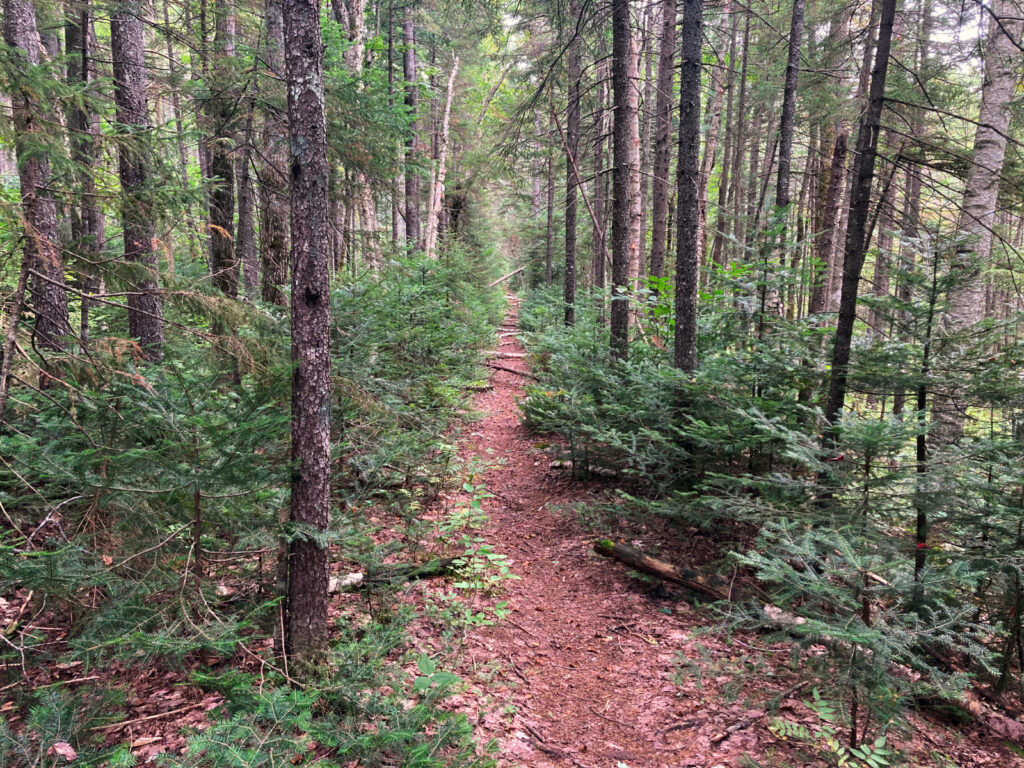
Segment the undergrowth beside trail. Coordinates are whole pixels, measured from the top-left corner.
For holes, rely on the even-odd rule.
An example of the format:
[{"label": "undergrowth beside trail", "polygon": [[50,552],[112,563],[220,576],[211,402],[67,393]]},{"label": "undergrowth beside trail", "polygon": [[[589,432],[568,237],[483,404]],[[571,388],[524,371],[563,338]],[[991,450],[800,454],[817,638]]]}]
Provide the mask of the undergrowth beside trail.
[{"label": "undergrowth beside trail", "polygon": [[[701,361],[696,373],[683,372],[671,366],[671,326],[663,309],[669,299],[652,290],[638,307],[628,361],[610,360],[609,339],[593,294],[579,297],[574,327],[563,326],[561,296],[542,289],[531,292],[522,306],[521,323],[537,383],[527,386],[521,414],[533,431],[561,436],[554,449],[579,478],[615,476],[617,512],[640,520],[668,520],[682,537],[685,526],[698,526],[732,553],[717,566],[758,584],[758,598],[718,607],[722,631],[743,627],[767,632],[791,644],[794,662],[833,710],[835,727],[847,749],[882,738],[918,703],[945,701],[958,705],[972,684],[1000,691],[1018,685],[1022,561],[1019,530],[1024,518],[1024,476],[1019,459],[1021,447],[1012,429],[1015,402],[993,403],[989,420],[960,444],[935,450],[924,468],[914,455],[918,436],[928,429],[927,413],[894,413],[870,393],[880,366],[897,366],[900,386],[913,390],[914,345],[882,351],[868,346],[856,349],[853,386],[862,390],[844,419],[837,444],[823,446],[818,398],[823,378],[821,330],[810,322],[774,318],[762,338],[755,337],[734,307],[709,301],[701,320]],[[927,542],[919,543],[921,515],[928,520]]]},{"label": "undergrowth beside trail", "polygon": [[[88,370],[68,369],[62,386],[14,392],[0,443],[0,498],[8,530],[0,543],[0,594],[3,600],[4,707],[0,711],[0,765],[12,768],[50,766],[67,749],[78,766],[134,765],[130,732],[116,728],[148,695],[167,696],[166,671],[201,712],[211,702],[208,728],[192,731],[183,754],[160,756],[158,764],[188,766],[350,765],[481,766],[468,723],[437,706],[460,682],[436,668],[412,677],[406,666],[418,656],[404,629],[414,615],[382,587],[371,600],[344,602],[326,662],[302,685],[293,684],[284,659],[274,653],[281,623],[276,557],[281,539],[318,534],[287,524],[289,473],[289,389],[291,374],[287,310],[260,303],[240,312],[235,346],[209,345],[193,334],[168,338],[165,360],[151,367],[96,342]],[[370,571],[385,562],[422,560],[419,511],[453,480],[454,447],[446,436],[482,376],[478,352],[492,343],[503,309],[500,292],[483,288],[491,281],[487,258],[454,248],[440,260],[402,258],[380,273],[338,282],[332,294],[333,428],[332,524],[327,534],[333,561]]]}]

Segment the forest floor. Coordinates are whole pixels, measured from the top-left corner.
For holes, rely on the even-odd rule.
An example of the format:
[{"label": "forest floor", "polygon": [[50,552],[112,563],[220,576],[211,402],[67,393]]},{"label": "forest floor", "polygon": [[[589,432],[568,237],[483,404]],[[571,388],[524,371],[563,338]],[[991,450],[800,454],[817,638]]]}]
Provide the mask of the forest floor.
[{"label": "forest floor", "polygon": [[[490,520],[481,535],[506,557],[519,580],[507,580],[500,598],[509,600],[509,616],[492,626],[472,630],[466,634],[460,673],[470,684],[452,705],[469,716],[482,742],[496,741],[500,766],[603,768],[828,765],[822,753],[812,754],[777,738],[768,727],[773,716],[814,727],[818,721],[802,702],[811,693],[789,666],[790,644],[772,644],[756,634],[715,632],[716,617],[687,598],[592,553],[594,539],[612,535],[691,567],[722,557],[716,542],[693,528],[683,532],[608,517],[604,523],[617,529],[598,531],[574,512],[580,503],[615,502],[608,482],[578,482],[543,450],[543,444],[522,425],[517,405],[529,368],[516,332],[516,300],[510,296],[511,309],[501,336],[497,365],[520,373],[496,369],[489,388],[474,402],[483,419],[469,426],[462,450],[463,461],[488,466],[480,481],[494,497],[483,501]],[[912,766],[1024,766],[1005,741],[973,725],[955,726],[913,715],[909,728],[893,738]]]}]

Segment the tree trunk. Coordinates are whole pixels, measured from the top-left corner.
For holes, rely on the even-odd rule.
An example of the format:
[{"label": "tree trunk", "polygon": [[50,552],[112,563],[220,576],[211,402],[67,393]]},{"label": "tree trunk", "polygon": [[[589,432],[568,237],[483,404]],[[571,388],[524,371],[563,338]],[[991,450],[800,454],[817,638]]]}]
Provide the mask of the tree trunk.
[{"label": "tree trunk", "polygon": [[[565,223],[565,257],[563,283],[564,321],[565,325],[574,325],[575,317],[578,190],[580,181],[577,174],[578,152],[580,140],[580,53],[581,43],[579,31],[575,28],[570,32],[572,39],[569,45],[567,64],[568,90],[566,139],[566,200]],[[575,25],[579,13],[578,0],[570,0],[569,15]]]},{"label": "tree trunk", "polygon": [[[593,146],[594,176],[593,186],[594,216],[592,232],[593,247],[592,258],[593,286],[599,292],[603,292],[606,281],[605,268],[607,253],[605,189],[604,148],[606,128],[605,113],[605,105],[607,101],[607,67],[599,65],[595,68],[596,76],[599,82],[597,92],[597,104],[595,109]],[[599,315],[603,323],[604,313],[604,300],[602,295],[599,299]]]},{"label": "tree trunk", "polygon": [[404,76],[406,84],[405,103],[411,114],[409,133],[406,143],[405,152],[405,223],[406,241],[409,248],[417,248],[420,238],[419,197],[419,177],[416,165],[419,159],[417,128],[417,111],[418,99],[417,68],[414,25],[411,6],[407,6],[404,14],[403,29],[405,50],[404,55]]},{"label": "tree trunk", "polygon": [[[958,282],[949,295],[949,309],[941,324],[947,355],[955,360],[977,346],[977,340],[968,336],[984,318],[984,299],[985,283],[980,274],[988,264],[992,248],[996,206],[1006,151],[1011,113],[1010,107],[1018,82],[1018,68],[1022,59],[1019,46],[1024,22],[1013,0],[994,0],[989,14],[982,101],[957,229],[956,255],[952,270]],[[933,402],[934,438],[941,442],[955,442],[962,435],[968,404],[961,388],[952,385],[936,395]]]},{"label": "tree trunk", "polygon": [[[790,203],[790,180],[793,136],[795,121],[796,95],[804,18],[804,0],[794,0],[791,19],[788,54],[784,83],[782,107],[780,121],[776,195],[775,204],[779,214],[783,216]],[[784,234],[780,239],[785,242]]]},{"label": "tree trunk", "polygon": [[255,297],[259,283],[258,266],[256,254],[253,191],[251,176],[251,155],[252,127],[254,105],[252,97],[248,101],[247,123],[242,135],[242,146],[237,161],[236,175],[238,203],[238,216],[236,238],[238,257],[242,266],[245,294],[249,297]]},{"label": "tree trunk", "polygon": [[830,288],[830,277],[833,267],[834,240],[836,224],[838,217],[847,153],[847,133],[841,129],[835,131],[829,130],[827,135],[834,135],[831,161],[829,165],[822,164],[822,173],[819,179],[818,203],[815,216],[817,233],[814,243],[814,263],[812,267],[812,286],[809,309],[810,315],[818,315],[827,311]]},{"label": "tree trunk", "polygon": [[[16,86],[11,96],[16,153],[19,170],[21,201],[24,219],[24,257],[33,273],[29,281],[30,307],[35,316],[34,337],[36,345],[42,349],[58,351],[65,348],[66,337],[71,333],[64,277],[64,267],[59,236],[56,205],[50,192],[51,170],[46,153],[38,151],[34,138],[47,130],[46,105],[37,102],[31,87],[20,87]],[[40,41],[36,25],[34,4],[28,0],[4,0],[4,38],[9,47],[21,49],[13,54],[24,59],[32,68],[40,64]],[[44,376],[40,384],[45,387],[46,381]]]},{"label": "tree trunk", "polygon": [[234,74],[230,61],[234,57],[235,21],[231,0],[216,0],[213,76],[214,95],[209,98],[206,109],[210,135],[207,142],[209,178],[213,184],[209,198],[210,221],[210,261],[213,284],[226,295],[233,298],[237,297],[239,284],[239,266],[233,237],[235,206],[234,188],[235,184],[233,148],[234,139],[235,99],[233,95]]},{"label": "tree trunk", "polygon": [[714,239],[712,243],[710,262],[723,269],[728,261],[724,242],[728,223],[727,210],[728,193],[731,186],[730,172],[732,165],[732,158],[737,149],[733,136],[733,110],[735,83],[735,66],[738,29],[738,17],[733,13],[729,34],[729,48],[725,90],[726,111],[722,169],[720,178],[714,232]]},{"label": "tree trunk", "polygon": [[[328,173],[322,43],[318,3],[307,0],[283,0],[283,10],[290,146],[292,265],[292,358],[295,365],[292,382],[292,445],[291,522],[326,532],[329,523],[330,479],[330,381],[328,256],[330,252],[328,210]],[[306,535],[295,538],[289,545],[286,645],[289,653],[308,660],[320,655],[327,641],[328,559],[324,545]]]},{"label": "tree trunk", "polygon": [[454,86],[459,66],[459,60],[456,56],[450,75],[447,90],[447,96],[443,118],[440,128],[437,167],[436,176],[430,191],[424,251],[427,258],[433,258],[439,231],[446,174],[446,164],[449,136],[450,115],[454,92]]},{"label": "tree trunk", "polygon": [[637,201],[638,173],[637,132],[636,57],[631,25],[629,0],[612,0],[612,27],[613,45],[612,68],[614,115],[613,156],[613,209],[611,233],[612,259],[612,300],[610,322],[612,357],[623,360],[628,358],[629,308],[631,265],[635,268],[638,243],[634,237],[633,208],[640,209]]},{"label": "tree trunk", "polygon": [[127,0],[118,6],[111,19],[111,47],[115,88],[116,117],[120,130],[128,135],[133,141],[119,143],[119,174],[122,188],[121,211],[126,262],[137,264],[138,276],[133,277],[128,303],[129,332],[133,338],[138,339],[146,357],[151,360],[160,360],[163,354],[162,302],[157,281],[157,255],[153,248],[155,213],[148,198],[149,171],[147,165],[148,145],[147,76],[144,54],[143,11],[137,0]]},{"label": "tree trunk", "polygon": [[[286,307],[287,299],[283,289],[288,277],[288,209],[289,193],[287,180],[288,162],[287,117],[271,101],[265,112],[262,134],[263,159],[260,165],[260,266],[261,296],[264,301]],[[265,60],[268,71],[263,101],[267,103],[266,92],[272,89],[275,95],[284,95],[277,86],[285,72],[283,15],[282,0],[266,0],[265,9],[266,39]]]},{"label": "tree trunk", "polygon": [[[87,351],[89,339],[89,316],[91,303],[87,296],[96,290],[99,281],[96,277],[99,256],[105,237],[105,217],[96,196],[96,187],[92,169],[99,157],[98,136],[98,117],[77,104],[69,110],[68,119],[72,160],[79,165],[76,172],[80,206],[71,210],[72,247],[82,258],[77,265],[78,281],[81,292],[80,307],[79,341],[83,352]],[[96,78],[90,38],[90,10],[87,0],[69,0],[66,4],[65,47],[68,59],[67,78],[70,84],[85,84]]]},{"label": "tree trunk", "polygon": [[668,204],[670,188],[670,174],[674,69],[677,17],[676,0],[665,0],[662,4],[662,25],[660,37],[655,116],[656,120],[653,166],[652,201],[652,238],[649,273],[652,278],[660,278],[664,276],[667,234]]},{"label": "tree trunk", "polygon": [[[711,74],[711,93],[709,98],[706,128],[706,137],[703,151],[697,188],[700,195],[697,251],[703,264],[704,261],[706,241],[708,202],[708,187],[716,161],[721,123],[722,103],[725,86],[725,62],[719,53]],[[728,25],[731,12],[731,0],[727,0],[723,7],[723,25]],[[707,281],[710,276],[710,270],[704,269],[703,281]]]},{"label": "tree trunk", "polygon": [[700,254],[699,248],[700,208],[701,193],[699,189],[701,68],[703,33],[703,0],[684,0],[682,33],[677,180],[678,198],[676,260],[674,362],[676,367],[686,371],[695,370],[697,363],[697,295],[699,283]]},{"label": "tree trunk", "polygon": [[882,5],[875,61],[871,78],[868,106],[861,118],[853,173],[854,183],[849,208],[849,221],[844,250],[844,265],[842,291],[833,348],[831,373],[826,417],[829,423],[825,441],[834,444],[846,397],[848,370],[860,279],[866,250],[867,225],[880,125],[891,46],[892,32],[897,0],[881,0]]},{"label": "tree trunk", "polygon": [[553,152],[549,146],[547,161],[547,174],[546,227],[545,265],[544,276],[544,283],[547,288],[552,285],[553,277],[554,233],[554,196],[555,178]]}]

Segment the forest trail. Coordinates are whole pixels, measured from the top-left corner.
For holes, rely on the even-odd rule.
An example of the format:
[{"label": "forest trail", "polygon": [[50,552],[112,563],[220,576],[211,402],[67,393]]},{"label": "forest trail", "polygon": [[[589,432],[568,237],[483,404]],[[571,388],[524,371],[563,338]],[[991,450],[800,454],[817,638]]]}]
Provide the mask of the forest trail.
[{"label": "forest trail", "polygon": [[[497,738],[501,766],[573,766],[593,768],[733,765],[740,754],[755,750],[758,739],[751,726],[727,735],[726,729],[753,714],[746,706],[723,704],[719,682],[686,677],[677,684],[678,658],[700,658],[701,652],[715,656],[728,652],[715,636],[694,639],[691,632],[709,621],[685,601],[667,601],[660,587],[634,579],[626,568],[598,557],[590,550],[596,535],[576,520],[571,506],[607,492],[608,485],[574,482],[566,470],[550,467],[550,460],[520,421],[517,403],[527,377],[496,369],[489,390],[478,395],[475,405],[486,417],[471,426],[462,450],[463,460],[478,460],[489,467],[482,479],[493,498],[483,502],[490,519],[484,538],[509,557],[512,571],[522,579],[506,581],[502,599],[509,599],[511,614],[495,626],[474,630],[468,638],[462,675],[493,696],[490,701],[460,695],[458,703],[476,727],[481,742]],[[523,349],[516,335],[502,335],[499,352],[522,355]],[[527,373],[527,358],[510,357],[497,360],[502,367]],[[501,332],[511,334],[516,327],[517,301],[510,297],[510,312]],[[485,677],[497,666],[500,682]]]}]

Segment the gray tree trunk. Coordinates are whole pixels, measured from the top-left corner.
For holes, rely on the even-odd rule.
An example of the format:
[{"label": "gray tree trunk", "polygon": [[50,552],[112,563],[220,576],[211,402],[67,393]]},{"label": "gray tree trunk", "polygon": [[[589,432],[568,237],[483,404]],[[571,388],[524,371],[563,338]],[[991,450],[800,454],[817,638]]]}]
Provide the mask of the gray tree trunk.
[{"label": "gray tree trunk", "polygon": [[699,283],[700,261],[699,241],[701,192],[698,188],[700,173],[700,127],[701,66],[703,34],[703,0],[684,0],[681,54],[681,68],[677,178],[678,199],[675,286],[674,365],[682,370],[691,371],[697,367],[697,296]]},{"label": "gray tree trunk", "polygon": [[[330,516],[330,368],[329,325],[330,317],[328,267],[330,236],[328,217],[328,170],[322,48],[319,4],[311,0],[283,0],[283,10],[290,145],[292,300],[292,358],[295,365],[292,382],[292,449],[291,522],[326,531]],[[308,660],[319,656],[327,642],[328,558],[325,546],[307,536],[299,536],[289,545],[286,638],[288,653]]]},{"label": "gray tree trunk", "polygon": [[[1013,0],[994,0],[989,13],[982,101],[957,229],[957,251],[952,269],[958,281],[949,298],[949,309],[941,324],[945,356],[953,364],[978,344],[970,338],[972,329],[985,319],[985,282],[981,276],[989,261],[993,242],[993,228],[1001,176],[1005,159],[1011,113],[1010,108],[1019,80],[1019,67],[1023,57],[1019,47],[1024,20]],[[950,386],[936,393],[933,403],[933,417],[936,423],[931,435],[940,442],[953,442],[962,435],[968,404],[960,387]],[[950,377],[950,385],[956,381],[956,375]]]}]

